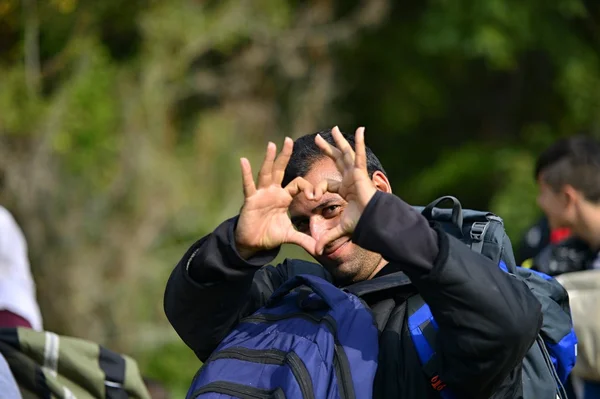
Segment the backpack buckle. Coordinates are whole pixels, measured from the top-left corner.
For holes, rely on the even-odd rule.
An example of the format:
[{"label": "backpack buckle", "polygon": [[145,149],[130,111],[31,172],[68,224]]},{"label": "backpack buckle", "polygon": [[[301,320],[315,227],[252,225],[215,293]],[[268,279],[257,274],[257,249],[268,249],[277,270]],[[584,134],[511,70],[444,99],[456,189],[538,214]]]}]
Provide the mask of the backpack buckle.
[{"label": "backpack buckle", "polygon": [[470,236],[472,240],[476,241],[480,241],[482,240],[486,230],[489,223],[490,222],[474,222],[471,227],[470,232]]}]

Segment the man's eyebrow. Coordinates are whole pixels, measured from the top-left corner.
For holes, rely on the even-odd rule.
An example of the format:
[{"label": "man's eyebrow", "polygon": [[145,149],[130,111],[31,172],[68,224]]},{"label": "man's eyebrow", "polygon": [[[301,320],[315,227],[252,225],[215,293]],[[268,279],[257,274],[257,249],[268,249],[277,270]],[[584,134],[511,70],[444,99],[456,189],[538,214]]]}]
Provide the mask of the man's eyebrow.
[{"label": "man's eyebrow", "polygon": [[331,199],[326,200],[318,205],[314,208],[313,208],[311,212],[313,213],[320,210],[320,209],[325,208],[331,205],[336,202],[337,202],[337,200],[333,198],[329,198]]}]

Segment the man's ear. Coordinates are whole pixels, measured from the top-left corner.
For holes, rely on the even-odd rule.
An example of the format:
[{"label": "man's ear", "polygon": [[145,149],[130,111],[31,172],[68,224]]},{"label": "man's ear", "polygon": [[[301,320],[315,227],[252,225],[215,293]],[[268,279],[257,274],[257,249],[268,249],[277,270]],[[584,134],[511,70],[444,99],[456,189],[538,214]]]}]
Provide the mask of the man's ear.
[{"label": "man's ear", "polygon": [[392,191],[391,185],[387,177],[383,172],[379,171],[375,171],[372,176],[372,180],[378,190],[388,193],[391,193]]},{"label": "man's ear", "polygon": [[581,193],[572,186],[568,184],[566,184],[562,189],[562,191],[566,207],[571,206],[577,203],[581,196]]}]

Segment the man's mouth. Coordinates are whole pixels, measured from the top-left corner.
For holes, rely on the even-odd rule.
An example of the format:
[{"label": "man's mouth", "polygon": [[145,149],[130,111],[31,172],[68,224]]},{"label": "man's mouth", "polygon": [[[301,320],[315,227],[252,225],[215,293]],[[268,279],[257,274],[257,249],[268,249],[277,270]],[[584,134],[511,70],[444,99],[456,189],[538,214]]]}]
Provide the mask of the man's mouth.
[{"label": "man's mouth", "polygon": [[348,244],[350,240],[342,240],[330,246],[326,247],[323,253],[326,257],[333,259],[337,258],[342,249],[344,248],[346,244]]}]

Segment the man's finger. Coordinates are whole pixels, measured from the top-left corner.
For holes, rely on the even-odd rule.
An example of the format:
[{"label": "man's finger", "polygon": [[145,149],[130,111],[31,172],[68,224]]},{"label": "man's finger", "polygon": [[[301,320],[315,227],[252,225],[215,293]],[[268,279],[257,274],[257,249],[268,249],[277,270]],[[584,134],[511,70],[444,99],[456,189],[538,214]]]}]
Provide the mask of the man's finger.
[{"label": "man's finger", "polygon": [[318,133],[315,139],[315,142],[317,145],[325,154],[333,159],[343,156],[340,150],[333,146],[329,143],[319,134]]},{"label": "man's finger", "polygon": [[355,139],[355,167],[363,170],[367,170],[367,164],[366,149],[364,135],[365,127],[360,127],[356,130]]},{"label": "man's finger", "polygon": [[328,192],[333,193],[338,193],[341,186],[341,182],[336,180],[329,179],[325,179],[317,184],[314,188],[314,194],[315,192],[314,200],[320,200],[323,195]]},{"label": "man's finger", "polygon": [[285,170],[291,157],[293,149],[294,144],[292,138],[286,137],[283,145],[282,150],[274,162],[273,169],[272,183],[277,184],[281,184],[283,180],[285,174]]},{"label": "man's finger", "polygon": [[301,177],[297,177],[288,184],[285,189],[293,198],[301,192],[304,192],[307,198],[311,200],[314,199],[314,186],[305,179]]},{"label": "man's finger", "polygon": [[244,195],[246,198],[252,195],[256,192],[256,189],[251,167],[249,160],[245,158],[241,158],[240,160],[242,175],[242,179]]},{"label": "man's finger", "polygon": [[263,188],[269,186],[272,182],[272,171],[276,153],[276,146],[273,142],[269,142],[267,148],[263,163],[259,172],[258,179],[258,187]]},{"label": "man's finger", "polygon": [[330,243],[346,234],[341,225],[337,225],[337,226],[330,230],[329,230],[322,235],[317,242],[316,245],[315,251],[317,255],[322,255],[325,247]]},{"label": "man's finger", "polygon": [[323,152],[327,156],[333,160],[336,164],[337,168],[341,171],[345,170],[344,169],[343,155],[341,151],[330,144],[321,136],[317,134],[315,141],[317,145]]},{"label": "man's finger", "polygon": [[310,236],[306,234],[297,231],[293,231],[289,236],[286,243],[298,245],[308,252],[311,256],[315,256],[315,247],[316,243],[314,239]]},{"label": "man's finger", "polygon": [[344,166],[354,166],[354,162],[355,156],[354,151],[337,126],[332,129],[332,135],[336,144],[337,148],[342,152],[343,156]]}]

